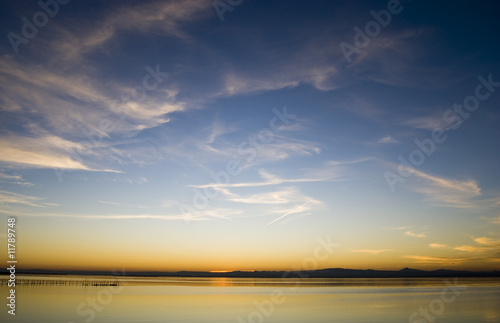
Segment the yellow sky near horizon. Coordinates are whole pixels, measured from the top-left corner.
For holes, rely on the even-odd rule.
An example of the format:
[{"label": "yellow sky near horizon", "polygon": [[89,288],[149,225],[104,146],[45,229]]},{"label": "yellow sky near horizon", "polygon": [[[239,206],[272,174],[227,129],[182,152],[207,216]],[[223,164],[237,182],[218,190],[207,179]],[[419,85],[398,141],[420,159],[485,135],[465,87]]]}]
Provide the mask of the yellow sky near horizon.
[{"label": "yellow sky near horizon", "polygon": [[[80,223],[80,230],[67,230],[54,228],[50,234],[45,234],[19,216],[16,227],[18,234],[16,245],[17,268],[21,269],[127,271],[202,271],[303,270],[333,268],[397,270],[407,267],[426,270],[444,269],[467,270],[495,270],[499,268],[499,259],[494,257],[499,241],[491,238],[481,237],[470,239],[470,243],[455,246],[442,243],[430,243],[425,233],[417,233],[407,230],[381,230],[386,235],[376,243],[367,238],[349,239],[345,236],[325,233],[322,237],[311,234],[298,240],[279,231],[269,230],[267,234],[240,236],[236,234],[230,238],[210,238],[194,235],[186,236],[182,244],[172,242],[181,240],[179,236],[161,236],[150,224],[144,223],[140,226],[152,228],[147,234],[144,230],[135,236],[128,230],[134,227],[139,227],[138,223],[132,223],[128,226],[122,224],[123,234],[111,234],[107,229],[102,231],[98,229],[99,221],[85,222]],[[6,250],[5,238],[0,236],[2,249]],[[6,252],[0,254],[0,261],[6,262]],[[93,231],[86,231],[88,225],[95,227]],[[397,241],[406,241],[398,245]]]}]

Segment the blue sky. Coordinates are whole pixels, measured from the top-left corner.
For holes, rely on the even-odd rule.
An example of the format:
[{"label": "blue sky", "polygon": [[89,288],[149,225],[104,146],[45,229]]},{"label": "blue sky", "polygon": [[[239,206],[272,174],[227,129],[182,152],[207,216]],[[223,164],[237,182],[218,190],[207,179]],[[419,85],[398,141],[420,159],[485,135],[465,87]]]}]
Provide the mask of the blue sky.
[{"label": "blue sky", "polygon": [[44,2],[46,11],[35,1],[7,1],[2,4],[0,56],[0,202],[1,228],[7,227],[7,217],[17,216],[22,268],[113,268],[120,265],[131,269],[188,270],[284,269],[302,261],[312,251],[318,238],[327,237],[339,244],[338,251],[318,267],[383,268],[498,268],[500,241],[499,133],[500,73],[496,2],[458,1],[442,5],[429,1],[252,1],[214,2],[203,0],[173,1],[76,1]]}]

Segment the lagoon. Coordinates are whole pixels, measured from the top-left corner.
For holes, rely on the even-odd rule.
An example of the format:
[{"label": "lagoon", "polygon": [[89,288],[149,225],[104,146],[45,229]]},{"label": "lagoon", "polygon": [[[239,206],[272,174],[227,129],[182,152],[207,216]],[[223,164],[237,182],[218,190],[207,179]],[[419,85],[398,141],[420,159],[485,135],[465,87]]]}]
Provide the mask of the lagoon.
[{"label": "lagoon", "polygon": [[[361,278],[339,279],[301,279],[148,277],[61,276],[51,275],[37,276],[19,275],[16,287],[16,316],[7,314],[8,307],[4,304],[0,316],[0,322],[53,323],[85,323],[174,322],[200,323],[217,322],[279,322],[316,323],[349,322],[444,322],[500,322],[500,280],[496,278],[404,278],[369,279]],[[0,288],[5,303],[10,289],[3,283]]]}]

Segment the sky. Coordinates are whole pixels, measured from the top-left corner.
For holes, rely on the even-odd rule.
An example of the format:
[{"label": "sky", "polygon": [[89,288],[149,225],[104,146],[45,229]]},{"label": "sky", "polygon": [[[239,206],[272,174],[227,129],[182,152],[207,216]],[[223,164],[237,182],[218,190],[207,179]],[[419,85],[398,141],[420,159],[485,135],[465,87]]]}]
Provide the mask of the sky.
[{"label": "sky", "polygon": [[500,268],[500,157],[498,144],[500,136],[500,59],[498,5],[497,1],[456,1],[438,4],[432,1],[221,0],[143,1],[2,1],[0,13],[0,228],[0,261],[7,261],[7,219],[15,216],[17,269],[161,271],[196,270],[210,271],[345,268],[398,270],[405,267],[428,270],[443,269],[492,270]]}]

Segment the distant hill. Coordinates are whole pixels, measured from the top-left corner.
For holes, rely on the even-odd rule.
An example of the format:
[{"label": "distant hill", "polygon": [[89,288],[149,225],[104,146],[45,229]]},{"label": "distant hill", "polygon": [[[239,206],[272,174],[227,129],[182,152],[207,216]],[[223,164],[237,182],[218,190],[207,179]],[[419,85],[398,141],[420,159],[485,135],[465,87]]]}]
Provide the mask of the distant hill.
[{"label": "distant hill", "polygon": [[[127,276],[171,277],[225,277],[242,278],[246,277],[251,278],[329,278],[407,278],[430,277],[500,277],[500,271],[479,271],[459,271],[443,269],[431,271],[427,271],[408,268],[405,268],[398,271],[349,269],[339,268],[330,268],[328,269],[295,272],[275,271],[244,271],[222,272],[181,271],[177,272],[162,272],[148,271],[126,272]],[[34,275],[39,274],[70,275],[113,275],[110,271],[64,271],[42,270],[37,269],[27,270],[18,269],[15,274],[30,274]],[[0,275],[9,275],[7,269],[0,269]]]}]

